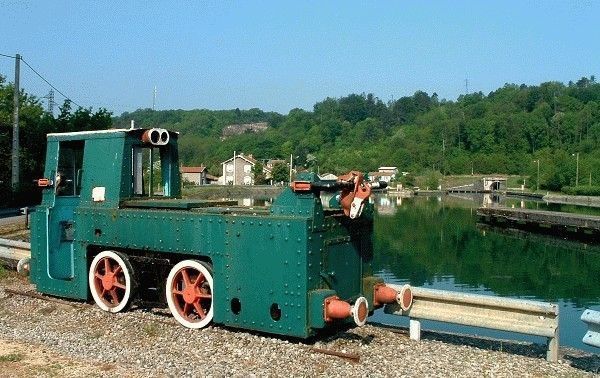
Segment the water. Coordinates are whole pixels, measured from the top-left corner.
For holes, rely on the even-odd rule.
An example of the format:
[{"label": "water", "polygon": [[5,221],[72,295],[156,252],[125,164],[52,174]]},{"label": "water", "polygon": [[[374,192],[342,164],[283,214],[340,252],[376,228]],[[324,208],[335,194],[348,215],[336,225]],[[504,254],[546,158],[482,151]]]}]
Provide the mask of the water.
[{"label": "water", "polygon": [[[482,197],[424,197],[400,198],[389,196],[374,197],[377,210],[374,231],[375,256],[373,263],[373,270],[387,282],[481,294],[546,301],[560,304],[560,344],[594,352],[598,350],[581,342],[587,326],[579,319],[585,308],[600,310],[600,245],[591,245],[523,232],[513,234],[505,231],[479,227],[477,223],[476,209],[484,203],[499,201],[508,206],[583,213],[600,215],[600,210],[570,205],[548,205],[542,202],[524,201],[513,199]],[[545,343],[544,338],[424,321],[423,328]],[[384,313],[379,309],[371,320],[391,324],[408,326],[408,319]]]}]

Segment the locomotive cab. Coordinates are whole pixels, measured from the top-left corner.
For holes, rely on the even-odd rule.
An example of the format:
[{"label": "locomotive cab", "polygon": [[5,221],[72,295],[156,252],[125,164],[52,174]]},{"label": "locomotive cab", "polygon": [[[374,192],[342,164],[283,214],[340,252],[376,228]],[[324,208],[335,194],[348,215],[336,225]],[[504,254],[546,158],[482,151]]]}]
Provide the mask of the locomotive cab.
[{"label": "locomotive cab", "polygon": [[180,178],[178,170],[177,133],[156,129],[112,129],[100,131],[49,134],[48,138],[44,179],[37,181],[43,189],[42,201],[32,216],[32,273],[32,278],[40,290],[52,294],[87,299],[87,287],[78,277],[87,276],[86,253],[79,250],[82,246],[76,243],[78,231],[78,209],[84,208],[95,209],[117,208],[127,200],[144,200],[153,201],[180,197]]}]

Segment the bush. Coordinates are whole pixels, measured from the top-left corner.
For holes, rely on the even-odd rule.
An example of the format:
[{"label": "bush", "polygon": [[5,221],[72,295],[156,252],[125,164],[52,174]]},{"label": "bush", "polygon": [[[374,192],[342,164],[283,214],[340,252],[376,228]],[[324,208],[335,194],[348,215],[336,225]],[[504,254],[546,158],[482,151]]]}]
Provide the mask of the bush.
[{"label": "bush", "polygon": [[564,193],[571,195],[577,195],[596,196],[600,196],[600,186],[579,186],[575,187],[571,186],[565,186],[560,190]]}]

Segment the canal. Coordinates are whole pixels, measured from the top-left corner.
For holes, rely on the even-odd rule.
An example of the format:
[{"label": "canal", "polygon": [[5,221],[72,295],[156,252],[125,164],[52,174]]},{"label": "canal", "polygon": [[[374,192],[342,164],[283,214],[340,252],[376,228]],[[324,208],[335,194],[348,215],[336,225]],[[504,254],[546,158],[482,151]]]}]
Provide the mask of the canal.
[{"label": "canal", "polygon": [[[484,196],[442,197],[417,197],[403,198],[384,195],[374,197],[376,208],[373,271],[388,282],[448,290],[559,303],[560,309],[560,345],[596,352],[595,348],[583,344],[581,340],[586,331],[585,324],[578,319],[585,308],[600,310],[600,245],[585,244],[547,236],[489,228],[478,224],[476,209],[484,204],[498,202],[510,207],[538,208],[544,210],[578,212],[600,216],[600,209],[583,208],[575,206],[555,205],[517,199]],[[468,327],[424,321],[423,328],[500,338],[515,339],[545,343],[545,339]],[[408,319],[385,314],[379,309],[370,320],[408,327]]]}]

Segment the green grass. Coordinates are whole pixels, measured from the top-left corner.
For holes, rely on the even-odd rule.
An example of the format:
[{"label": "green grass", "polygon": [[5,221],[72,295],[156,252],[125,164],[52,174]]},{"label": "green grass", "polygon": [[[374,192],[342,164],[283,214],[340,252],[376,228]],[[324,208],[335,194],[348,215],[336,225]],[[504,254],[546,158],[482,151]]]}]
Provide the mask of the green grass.
[{"label": "green grass", "polygon": [[0,363],[3,362],[19,362],[24,359],[25,356],[23,354],[19,353],[10,353],[12,354],[0,355]]},{"label": "green grass", "polygon": [[0,266],[0,280],[7,278],[9,274],[7,270],[1,265]]},{"label": "green grass", "polygon": [[145,324],[142,329],[145,334],[150,337],[154,337],[159,335],[160,334],[160,330],[156,324]]}]

